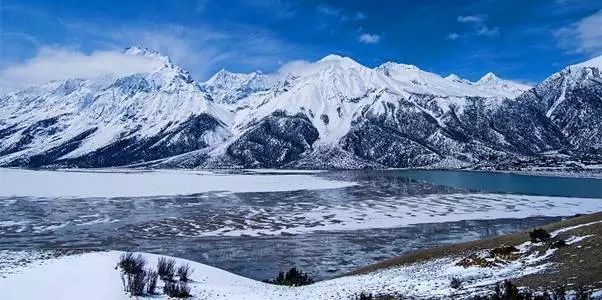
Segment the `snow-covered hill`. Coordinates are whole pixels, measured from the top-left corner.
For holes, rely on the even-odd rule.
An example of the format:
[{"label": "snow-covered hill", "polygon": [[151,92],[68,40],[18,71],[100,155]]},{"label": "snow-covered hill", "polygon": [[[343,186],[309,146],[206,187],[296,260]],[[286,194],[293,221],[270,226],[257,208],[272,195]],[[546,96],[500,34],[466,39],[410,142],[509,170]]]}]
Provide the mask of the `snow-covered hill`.
[{"label": "snow-covered hill", "polygon": [[65,80],[23,90],[0,98],[0,166],[67,166],[90,167],[126,165],[174,167],[287,167],[310,168],[412,167],[433,166],[454,167],[512,161],[561,150],[571,159],[593,153],[586,158],[595,162],[601,144],[599,116],[601,94],[599,61],[595,60],[567,68],[545,80],[535,88],[501,79],[490,73],[475,83],[452,75],[444,78],[413,66],[388,62],[374,69],[366,67],[347,57],[330,55],[291,74],[237,74],[222,70],[204,83],[195,83],[188,73],[159,54],[142,48],[129,48],[125,53],[153,58],[158,64],[152,72],[120,76]]}]

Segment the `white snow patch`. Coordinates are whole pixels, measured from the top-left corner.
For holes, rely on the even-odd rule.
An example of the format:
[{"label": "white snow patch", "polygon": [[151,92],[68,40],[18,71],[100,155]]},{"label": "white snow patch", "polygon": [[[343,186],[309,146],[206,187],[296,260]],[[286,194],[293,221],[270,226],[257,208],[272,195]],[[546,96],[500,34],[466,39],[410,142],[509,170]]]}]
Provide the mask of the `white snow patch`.
[{"label": "white snow patch", "polygon": [[561,233],[573,230],[579,228],[590,226],[595,224],[602,223],[602,221],[595,221],[589,223],[581,224],[556,230],[551,233],[551,237],[555,237]]}]

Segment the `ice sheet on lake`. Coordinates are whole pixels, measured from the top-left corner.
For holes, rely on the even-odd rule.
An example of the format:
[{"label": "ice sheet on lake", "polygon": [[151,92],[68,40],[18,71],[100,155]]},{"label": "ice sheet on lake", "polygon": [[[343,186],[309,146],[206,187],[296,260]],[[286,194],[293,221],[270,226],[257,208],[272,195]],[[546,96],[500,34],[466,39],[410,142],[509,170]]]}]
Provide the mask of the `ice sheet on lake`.
[{"label": "ice sheet on lake", "polygon": [[77,171],[59,170],[54,171],[46,170],[0,169],[0,197],[131,197],[181,195],[187,195],[213,191],[242,192],[265,192],[328,189],[350,187],[356,183],[330,180],[307,174],[248,175],[240,174],[220,174],[203,171],[177,170],[128,171],[114,170]]},{"label": "ice sheet on lake", "polygon": [[366,200],[359,202],[320,203],[299,201],[282,203],[274,206],[263,206],[243,205],[236,207],[229,207],[222,212],[213,212],[214,217],[208,223],[204,217],[184,218],[173,218],[149,221],[129,228],[140,236],[160,236],[166,232],[183,236],[253,236],[308,233],[319,231],[343,231],[382,228],[392,228],[408,226],[414,224],[449,222],[465,220],[481,220],[507,218],[524,218],[536,216],[568,216],[583,213],[590,213],[602,210],[602,200],[598,199],[492,194],[435,194],[427,195],[383,198],[376,200]]}]

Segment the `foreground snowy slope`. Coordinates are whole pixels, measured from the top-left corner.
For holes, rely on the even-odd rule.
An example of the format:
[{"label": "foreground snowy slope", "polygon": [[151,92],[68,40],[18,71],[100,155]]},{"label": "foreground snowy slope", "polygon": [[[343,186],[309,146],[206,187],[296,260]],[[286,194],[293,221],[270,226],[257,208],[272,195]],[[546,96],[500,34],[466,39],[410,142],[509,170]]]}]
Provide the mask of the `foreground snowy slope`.
[{"label": "foreground snowy slope", "polygon": [[567,68],[545,80],[534,89],[524,85],[501,79],[490,72],[477,82],[471,82],[452,75],[444,78],[413,66],[388,62],[372,70],[346,57],[331,55],[286,74],[237,74],[222,70],[205,83],[195,83],[187,72],[157,53],[139,48],[130,48],[125,53],[152,58],[157,66],[152,72],[127,76],[69,80],[49,83],[0,97],[0,166],[38,166],[97,167],[133,165],[167,167],[334,168],[393,167],[458,167],[476,165],[494,166],[515,161],[549,159],[595,163],[601,160],[600,112],[601,86],[599,58]]},{"label": "foreground snowy slope", "polygon": [[[249,279],[203,264],[176,258],[176,266],[189,264],[192,268],[189,285],[192,299],[259,299],[263,300],[276,299],[356,299],[362,293],[397,295],[414,299],[471,299],[473,295],[491,293],[492,286],[506,279],[522,282],[533,288],[538,286],[528,280],[539,277],[545,278],[559,269],[564,256],[578,256],[581,260],[593,258],[584,256],[599,240],[600,224],[599,216],[592,215],[583,217],[579,222],[565,221],[551,225],[555,230],[550,232],[552,239],[566,241],[563,248],[550,247],[545,243],[533,243],[527,240],[529,235],[520,233],[496,239],[473,242],[448,247],[448,252],[432,249],[430,256],[411,259],[404,263],[396,263],[395,260],[406,260],[412,255],[397,258],[359,270],[355,275],[341,277],[299,287],[278,286]],[[35,251],[0,251],[0,290],[7,299],[132,299],[123,290],[120,268],[116,267],[123,252],[116,251],[83,253],[75,251],[41,252]],[[138,298],[149,299],[168,299],[162,288],[165,283],[160,279],[155,295]],[[587,275],[562,279],[572,283],[581,280],[599,290],[600,284],[587,279]],[[146,268],[155,269],[159,255],[142,254],[146,260]],[[512,255],[496,254],[502,246],[512,246]],[[455,288],[449,285],[453,278],[459,279],[461,287]]]}]

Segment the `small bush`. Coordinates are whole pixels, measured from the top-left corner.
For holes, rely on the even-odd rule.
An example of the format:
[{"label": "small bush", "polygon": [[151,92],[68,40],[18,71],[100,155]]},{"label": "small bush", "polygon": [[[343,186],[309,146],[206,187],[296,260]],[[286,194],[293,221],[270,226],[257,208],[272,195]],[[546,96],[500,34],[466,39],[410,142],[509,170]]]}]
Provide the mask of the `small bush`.
[{"label": "small bush", "polygon": [[536,243],[540,242],[544,242],[548,241],[551,237],[551,235],[543,229],[542,228],[538,228],[529,233],[530,235],[531,242]]},{"label": "small bush", "polygon": [[583,284],[578,284],[575,290],[575,300],[587,300],[592,299],[592,294],[593,292],[585,287]]},{"label": "small bush", "polygon": [[566,300],[566,289],[564,286],[560,286],[560,285],[556,287],[553,292],[554,298],[554,300]]},{"label": "small bush", "polygon": [[146,290],[148,294],[152,295],[156,293],[158,274],[157,272],[152,270],[148,270],[147,272],[146,270]]},{"label": "small bush", "polygon": [[362,292],[361,292],[357,299],[358,300],[373,300],[373,297],[371,293],[369,294]]},{"label": "small bush", "polygon": [[179,280],[185,282],[189,281],[191,275],[193,271],[188,263],[184,265],[181,265],[177,270],[177,274],[179,278]]},{"label": "small bush", "polygon": [[314,281],[308,274],[298,270],[294,267],[284,274],[284,272],[280,272],[276,279],[272,280],[267,280],[266,282],[278,285],[293,286],[299,286],[308,285],[314,283]]},{"label": "small bush", "polygon": [[126,292],[128,292],[133,296],[140,296],[144,295],[145,291],[146,277],[146,273],[147,272],[143,271],[142,272],[126,274]]},{"label": "small bush", "polygon": [[157,267],[157,272],[160,278],[165,281],[172,281],[175,274],[176,268],[176,263],[174,259],[169,259],[164,257],[160,257],[158,260]]},{"label": "small bush", "polygon": [[367,293],[361,292],[359,295],[355,296],[354,300],[391,300],[404,299],[400,297],[395,295],[385,294],[377,294],[373,295],[372,293]]},{"label": "small bush", "polygon": [[556,241],[555,241],[549,246],[553,249],[555,249],[563,247],[567,245],[565,241],[563,240],[558,240]]},{"label": "small bush", "polygon": [[180,283],[172,282],[166,282],[164,287],[163,290],[164,294],[168,295],[169,297],[178,298],[187,298],[191,296],[190,291],[190,289],[185,282],[178,282]]},{"label": "small bush", "polygon": [[453,277],[450,282],[450,287],[454,289],[460,289],[462,285],[462,283],[460,279],[456,277]]},{"label": "small bush", "polygon": [[126,274],[132,274],[143,273],[146,262],[145,258],[141,254],[135,255],[130,252],[128,252],[121,255],[120,260],[118,264],[122,271]]},{"label": "small bush", "polygon": [[404,299],[396,295],[384,294],[377,294],[373,295],[372,293],[367,293],[363,292],[353,298],[356,300],[391,300]]},{"label": "small bush", "polygon": [[517,287],[509,280],[505,280],[503,283],[503,287],[504,295],[506,299],[518,299],[520,293]]}]

